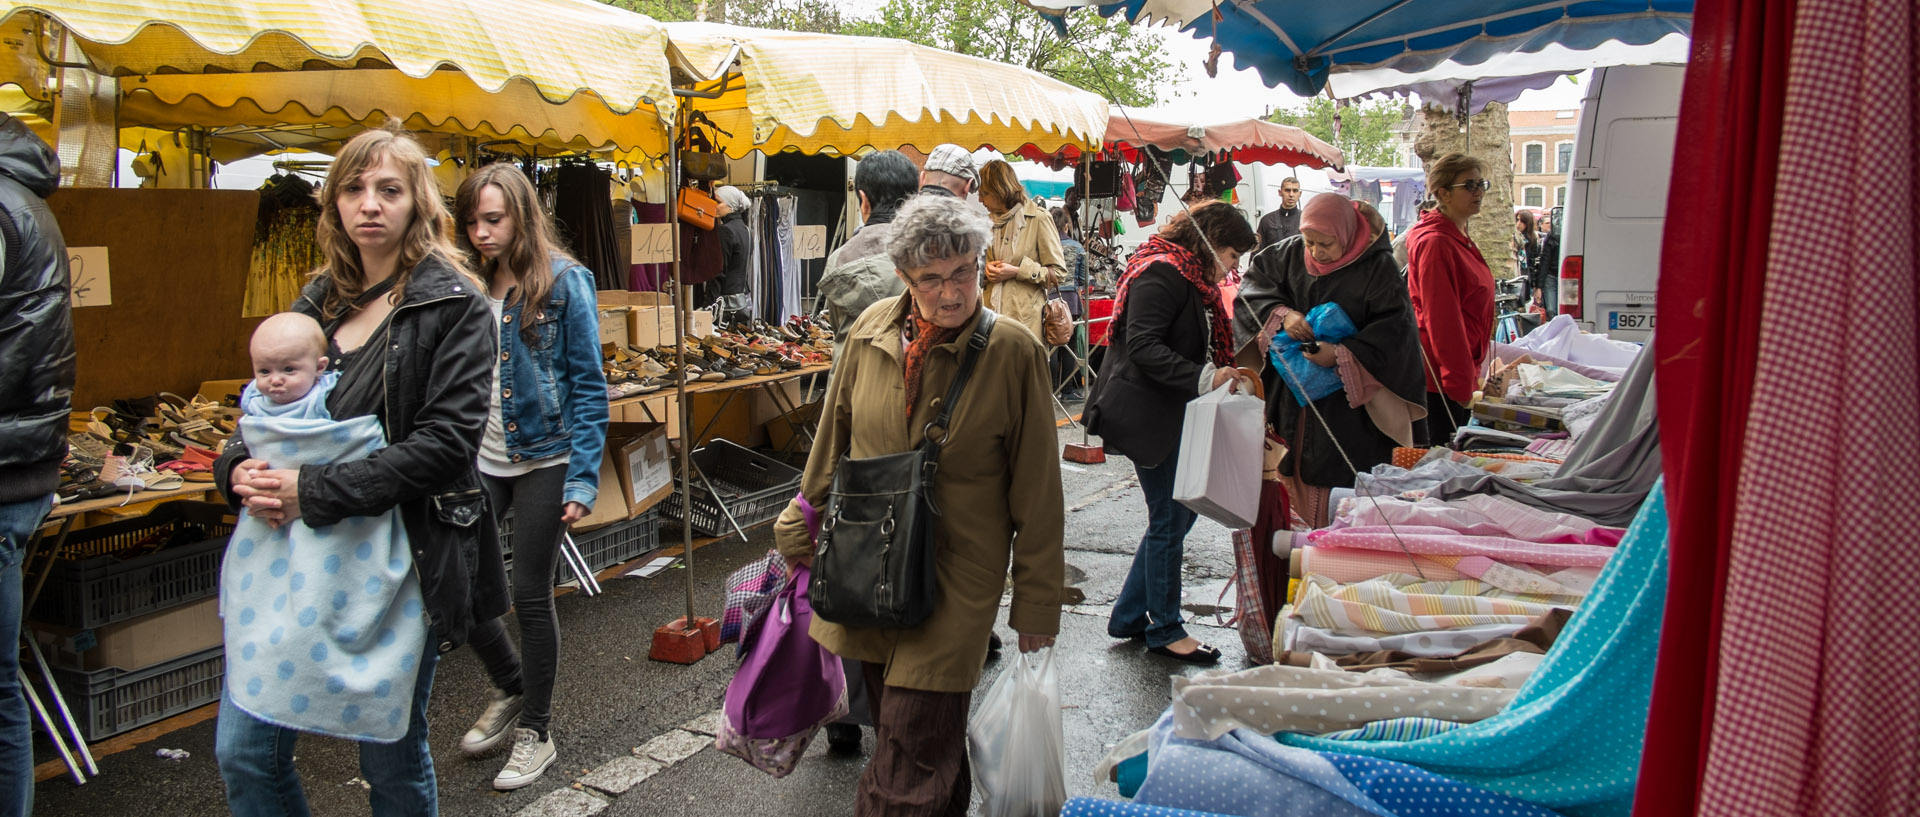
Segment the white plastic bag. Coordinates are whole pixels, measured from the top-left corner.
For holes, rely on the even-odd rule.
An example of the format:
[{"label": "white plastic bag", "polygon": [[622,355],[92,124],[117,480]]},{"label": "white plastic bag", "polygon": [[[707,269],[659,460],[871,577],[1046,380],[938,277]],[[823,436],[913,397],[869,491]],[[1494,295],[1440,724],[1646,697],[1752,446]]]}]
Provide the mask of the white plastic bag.
[{"label": "white plastic bag", "polygon": [[1031,653],[1017,653],[995,679],[968,729],[968,748],[974,783],[983,801],[980,813],[986,817],[1052,817],[1060,812],[1067,798],[1064,776],[1065,757],[1058,677],[1053,660],[1052,647]]},{"label": "white plastic bag", "polygon": [[1247,394],[1229,393],[1229,386],[1224,385],[1187,403],[1173,495],[1174,500],[1232,530],[1250,529],[1258,518],[1265,433],[1265,405],[1263,400]]}]

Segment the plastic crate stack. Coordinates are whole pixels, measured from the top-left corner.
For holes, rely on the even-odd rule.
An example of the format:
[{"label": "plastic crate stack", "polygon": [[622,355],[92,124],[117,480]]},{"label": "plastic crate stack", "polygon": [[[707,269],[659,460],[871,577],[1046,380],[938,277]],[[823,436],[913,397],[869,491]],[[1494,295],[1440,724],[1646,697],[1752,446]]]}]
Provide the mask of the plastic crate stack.
[{"label": "plastic crate stack", "polygon": [[88,741],[97,741],[219,700],[224,668],[217,600],[221,560],[234,525],[232,513],[221,504],[182,501],[160,505],[147,516],[73,531],[28,619],[28,627],[47,655],[66,700]]},{"label": "plastic crate stack", "polygon": [[[596,572],[637,558],[659,547],[660,512],[656,507],[632,519],[581,532],[571,533],[575,544],[591,569]],[[500,524],[500,540],[509,575],[513,568],[513,518],[510,513]],[[554,579],[556,584],[564,583],[575,579],[564,561],[556,558]]]}]

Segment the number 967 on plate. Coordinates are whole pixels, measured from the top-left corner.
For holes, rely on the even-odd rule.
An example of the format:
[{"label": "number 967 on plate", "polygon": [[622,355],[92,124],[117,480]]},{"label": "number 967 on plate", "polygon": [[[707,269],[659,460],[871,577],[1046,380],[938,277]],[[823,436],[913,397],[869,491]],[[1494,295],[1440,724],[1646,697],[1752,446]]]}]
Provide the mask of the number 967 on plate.
[{"label": "number 967 on plate", "polygon": [[1652,330],[1655,325],[1655,315],[1650,312],[1631,312],[1613,311],[1609,313],[1608,326],[1609,330]]}]

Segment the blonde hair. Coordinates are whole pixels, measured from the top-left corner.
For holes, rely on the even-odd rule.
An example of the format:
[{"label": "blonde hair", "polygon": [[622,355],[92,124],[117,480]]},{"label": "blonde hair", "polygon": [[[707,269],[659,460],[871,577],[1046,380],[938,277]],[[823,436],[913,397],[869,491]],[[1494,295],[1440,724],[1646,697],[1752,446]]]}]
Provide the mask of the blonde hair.
[{"label": "blonde hair", "polygon": [[421,144],[392,121],[385,127],[365,131],[348,141],[339,153],[317,195],[321,210],[315,237],[327,265],[315,274],[331,275],[333,285],[321,309],[324,319],[335,320],[348,313],[368,287],[359,249],[342,223],[338,205],[343,190],[385,159],[391,159],[404,178],[413,204],[412,219],[403,232],[392,296],[403,297],[412,269],[429,256],[436,256],[476,285],[480,284],[445,231],[450,218]]},{"label": "blonde hair", "polygon": [[1481,159],[1460,153],[1450,153],[1443,156],[1427,168],[1426,178],[1429,195],[1436,196],[1439,190],[1447,189],[1457,181],[1460,176],[1470,171],[1478,171],[1485,177],[1487,171],[1485,163]]},{"label": "blonde hair", "polygon": [[[511,303],[528,304],[521,332],[530,344],[538,331],[535,319],[544,308],[554,285],[552,265],[555,259],[573,260],[562,248],[551,220],[540,207],[535,189],[524,173],[512,164],[502,162],[479,168],[461,184],[456,194],[454,211],[459,246],[468,252],[470,261],[490,285],[502,263],[513,271],[518,281]],[[479,195],[488,185],[498,189],[514,228],[512,240],[491,262],[472,250],[466,227],[475,219]]]},{"label": "blonde hair", "polygon": [[980,169],[981,183],[980,192],[981,196],[991,195],[1006,208],[1010,210],[1019,210],[1025,206],[1029,198],[1013,167],[1004,160],[995,159],[984,164]]},{"label": "blonde hair", "polygon": [[310,316],[295,312],[283,312],[270,315],[256,329],[249,344],[251,356],[254,346],[264,340],[275,340],[284,339],[304,343],[315,359],[327,356],[328,340],[321,325]]}]

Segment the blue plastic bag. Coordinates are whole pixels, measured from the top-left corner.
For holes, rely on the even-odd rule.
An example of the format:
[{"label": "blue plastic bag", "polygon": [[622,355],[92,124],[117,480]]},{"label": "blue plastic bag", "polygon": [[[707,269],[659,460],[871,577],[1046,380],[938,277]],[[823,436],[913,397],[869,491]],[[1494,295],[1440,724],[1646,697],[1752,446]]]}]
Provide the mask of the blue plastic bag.
[{"label": "blue plastic bag", "polygon": [[[1300,405],[1319,400],[1340,391],[1343,385],[1336,368],[1318,366],[1307,359],[1300,343],[1283,330],[1276,333],[1269,351],[1270,362],[1282,372],[1281,378]],[[1358,332],[1349,317],[1336,302],[1328,302],[1310,309],[1305,318],[1319,343],[1340,343]]]}]

